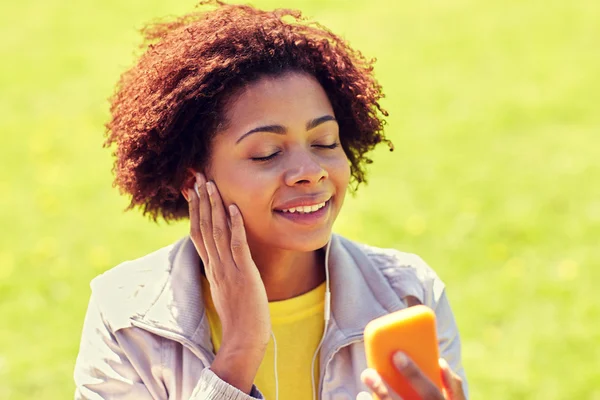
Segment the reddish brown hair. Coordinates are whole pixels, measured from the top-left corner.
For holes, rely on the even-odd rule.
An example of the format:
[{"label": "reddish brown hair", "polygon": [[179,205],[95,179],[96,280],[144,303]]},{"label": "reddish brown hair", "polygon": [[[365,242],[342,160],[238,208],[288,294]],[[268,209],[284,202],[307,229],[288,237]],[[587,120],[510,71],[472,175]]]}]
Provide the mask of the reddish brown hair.
[{"label": "reddish brown hair", "polygon": [[106,148],[115,145],[114,185],[132,197],[128,209],[138,207],[155,220],[160,216],[168,221],[188,217],[188,204],[180,193],[190,168],[202,170],[208,160],[211,140],[224,120],[223,108],[227,99],[236,89],[265,75],[274,75],[293,70],[309,73],[320,82],[332,104],[340,129],[340,141],[349,160],[355,189],[365,178],[364,164],[372,162],[365,154],[377,144],[386,140],[382,132],[386,113],[378,104],[383,95],[380,86],[373,76],[372,60],[366,60],[361,53],[350,48],[345,41],[318,24],[307,22],[299,11],[280,9],[268,12],[244,5],[229,5],[215,0],[202,2],[200,6],[213,6],[208,10],[193,12],[171,21],[150,24],[142,30],[145,39],[142,46],[145,50],[135,66],[122,74],[111,102],[111,118],[107,125]]}]

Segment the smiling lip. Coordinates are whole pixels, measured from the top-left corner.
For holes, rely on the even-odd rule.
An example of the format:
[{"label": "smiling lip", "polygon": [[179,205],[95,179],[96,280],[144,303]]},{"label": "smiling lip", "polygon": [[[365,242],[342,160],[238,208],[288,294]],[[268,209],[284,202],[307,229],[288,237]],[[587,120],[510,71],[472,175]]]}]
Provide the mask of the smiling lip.
[{"label": "smiling lip", "polygon": [[[320,222],[325,221],[329,215],[329,211],[331,203],[331,198],[325,202],[325,206],[313,212],[306,213],[298,212],[290,213],[292,212],[286,212],[279,210],[275,210],[275,213],[283,218],[296,223],[304,225],[313,225]],[[319,204],[314,202],[311,204]]]},{"label": "smiling lip", "polygon": [[328,194],[324,193],[319,193],[310,195],[299,198],[296,198],[278,205],[275,209],[275,211],[279,211],[288,210],[292,208],[296,208],[300,207],[311,206],[321,204],[328,201],[332,196]]}]

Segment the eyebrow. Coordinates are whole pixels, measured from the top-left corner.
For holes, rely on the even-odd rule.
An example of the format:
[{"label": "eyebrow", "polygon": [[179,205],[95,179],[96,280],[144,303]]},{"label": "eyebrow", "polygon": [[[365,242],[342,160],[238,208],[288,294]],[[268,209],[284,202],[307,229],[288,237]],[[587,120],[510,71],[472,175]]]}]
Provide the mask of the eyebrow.
[{"label": "eyebrow", "polygon": [[[279,125],[267,125],[254,128],[247,132],[237,139],[236,144],[249,135],[258,132],[266,132],[284,135],[287,133],[287,129],[283,126]],[[306,130],[308,131],[313,129],[325,122],[330,121],[336,121],[335,117],[331,115],[326,115],[313,119],[307,122],[306,126]]]}]

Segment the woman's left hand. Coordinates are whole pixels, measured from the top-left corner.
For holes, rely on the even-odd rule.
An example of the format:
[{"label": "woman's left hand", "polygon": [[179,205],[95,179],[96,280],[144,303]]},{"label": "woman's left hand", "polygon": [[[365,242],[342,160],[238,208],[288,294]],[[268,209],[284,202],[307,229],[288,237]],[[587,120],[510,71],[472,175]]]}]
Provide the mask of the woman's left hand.
[{"label": "woman's left hand", "polygon": [[[415,390],[420,396],[422,400],[466,400],[462,385],[462,379],[452,371],[447,363],[444,359],[440,359],[439,362],[442,377],[443,391],[440,391],[423,373],[412,360],[402,353],[399,352],[394,355],[394,362],[397,369],[410,383]],[[361,379],[366,386],[381,400],[401,400],[401,397],[391,389],[374,369],[365,369],[361,375]],[[364,397],[357,397],[357,399],[366,399],[368,395]]]}]

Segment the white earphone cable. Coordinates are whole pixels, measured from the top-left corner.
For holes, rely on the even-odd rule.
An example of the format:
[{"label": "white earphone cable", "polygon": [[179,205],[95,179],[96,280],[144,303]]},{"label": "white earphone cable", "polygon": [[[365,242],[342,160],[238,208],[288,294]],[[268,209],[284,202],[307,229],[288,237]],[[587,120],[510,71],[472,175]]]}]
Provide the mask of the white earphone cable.
[{"label": "white earphone cable", "polygon": [[275,396],[276,400],[278,400],[279,392],[278,372],[277,369],[277,344],[275,336],[273,331],[271,331],[271,335],[273,339],[274,345],[274,367],[275,387]]},{"label": "white earphone cable", "polygon": [[313,400],[317,400],[317,390],[315,382],[315,374],[314,372],[315,362],[318,355],[321,347],[324,341],[330,317],[330,302],[331,294],[330,296],[329,275],[329,252],[331,240],[331,236],[330,239],[326,247],[325,258],[326,289],[324,303],[324,326],[323,333],[321,339],[313,356],[311,364],[311,380],[312,386]]},{"label": "white earphone cable", "polygon": [[[328,266],[329,254],[329,250],[331,238],[326,247],[325,262],[326,285],[326,289],[324,303],[324,327],[321,339],[313,356],[311,364],[311,377],[313,400],[317,400],[317,398],[314,369],[317,356],[324,341],[330,317],[330,298],[331,298],[329,282],[329,270]],[[279,387],[277,365],[277,342],[273,331],[271,331],[271,337],[273,338],[274,346],[274,374],[275,382],[276,400],[279,400]]]}]

